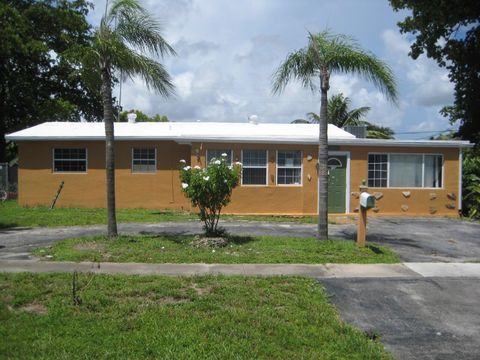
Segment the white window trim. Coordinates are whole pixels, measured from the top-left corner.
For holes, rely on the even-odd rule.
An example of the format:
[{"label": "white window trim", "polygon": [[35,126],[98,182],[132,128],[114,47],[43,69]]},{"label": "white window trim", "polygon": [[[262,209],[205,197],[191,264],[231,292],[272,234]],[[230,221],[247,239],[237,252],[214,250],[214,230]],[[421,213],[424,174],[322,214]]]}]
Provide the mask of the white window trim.
[{"label": "white window trim", "polygon": [[[269,170],[269,152],[268,150],[260,149],[246,149],[248,150],[252,150],[265,151],[266,155],[266,165],[264,166],[245,166],[243,161],[244,153],[243,155],[244,151],[242,148],[241,153],[242,172],[241,181],[241,186],[250,187],[264,187],[268,186]],[[265,184],[243,184],[243,168],[246,168],[257,168],[266,169]]]},{"label": "white window trim", "polygon": [[[231,163],[228,165],[233,165],[234,163],[233,154],[233,150],[231,149],[216,149],[212,148],[210,149],[211,151],[216,150],[225,150],[229,152],[230,152]],[[209,149],[206,149],[205,160],[205,167],[208,167],[208,155]]]},{"label": "white window trim", "polygon": [[[284,152],[295,152],[300,150],[276,150],[276,173],[275,184],[276,186],[285,187],[302,187],[303,185],[303,151],[300,151],[300,166],[280,166],[278,164],[278,155],[279,151]],[[279,184],[278,181],[279,176],[278,174],[278,170],[281,169],[295,169],[299,168],[300,167],[300,183],[298,184]]]},{"label": "white window trim", "polygon": [[[88,148],[84,147],[59,147],[55,148],[52,148],[52,173],[61,174],[84,174],[88,173]],[[75,161],[81,160],[85,160],[85,171],[56,171],[55,168],[55,150],[58,149],[84,149],[85,151],[85,159],[69,159]],[[66,160],[64,159],[56,159],[59,160]]]},{"label": "white window trim", "polygon": [[[400,153],[392,152],[394,153],[377,152],[367,153],[367,184],[368,182],[368,155],[387,155],[387,187],[373,187],[371,188],[382,189],[388,188],[391,189],[407,189],[411,190],[420,189],[430,190],[437,189],[444,189],[445,178],[444,169],[445,171],[444,160],[444,155],[440,153]],[[422,155],[422,186],[416,187],[396,187],[390,186],[390,155]],[[425,187],[424,184],[425,159],[425,155],[440,156],[442,160],[442,178],[440,187]]]},{"label": "white window trim", "polygon": [[[133,148],[132,146],[131,153],[131,173],[134,174],[156,174],[157,172],[157,149],[156,147],[152,148],[155,150],[155,170],[153,171],[134,171],[134,150],[137,149],[151,149],[151,147],[137,147]],[[151,160],[149,159],[135,159],[138,160]]]}]

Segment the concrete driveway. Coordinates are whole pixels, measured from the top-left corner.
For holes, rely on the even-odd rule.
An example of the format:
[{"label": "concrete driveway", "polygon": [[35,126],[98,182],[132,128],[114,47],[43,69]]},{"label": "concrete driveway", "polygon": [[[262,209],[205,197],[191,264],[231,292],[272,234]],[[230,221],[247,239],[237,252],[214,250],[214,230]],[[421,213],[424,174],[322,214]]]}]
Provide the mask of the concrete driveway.
[{"label": "concrete driveway", "polygon": [[[367,240],[383,245],[388,245],[400,254],[402,261],[409,262],[457,262],[480,261],[480,224],[464,221],[441,218],[371,218],[369,222]],[[36,247],[50,245],[56,241],[68,238],[82,236],[97,235],[105,233],[105,225],[81,226],[58,228],[17,228],[0,230],[0,258],[20,257],[27,256],[28,252]],[[316,225],[306,224],[278,223],[272,223],[248,221],[230,221],[221,223],[230,233],[255,235],[296,236],[305,237],[314,236],[316,231]],[[196,234],[201,232],[201,225],[199,221],[187,222],[141,223],[125,223],[119,225],[119,232],[124,233],[156,233]],[[347,225],[329,225],[330,236],[334,238],[354,240],[356,236],[356,226],[348,223]]]},{"label": "concrete driveway", "polygon": [[414,278],[404,279],[367,279],[322,279],[321,282],[330,296],[330,301],[337,306],[344,320],[372,334],[378,335],[379,339],[397,359],[447,359],[451,360],[476,359],[480,358],[480,279],[437,278],[425,279]]}]

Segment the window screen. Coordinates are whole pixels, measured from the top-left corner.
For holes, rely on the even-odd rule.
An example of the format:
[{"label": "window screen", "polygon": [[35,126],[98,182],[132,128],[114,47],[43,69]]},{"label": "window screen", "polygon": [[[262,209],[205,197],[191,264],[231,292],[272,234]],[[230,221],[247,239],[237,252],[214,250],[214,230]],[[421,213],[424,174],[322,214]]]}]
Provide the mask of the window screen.
[{"label": "window screen", "polygon": [[133,151],[132,168],[132,172],[139,173],[152,172],[156,171],[156,148],[134,148]]},{"label": "window screen", "polygon": [[242,153],[242,185],[267,185],[267,150],[244,150]]},{"label": "window screen", "polygon": [[87,152],[85,148],[55,148],[54,151],[53,168],[54,172],[87,172]]},{"label": "window screen", "polygon": [[278,151],[277,160],[277,183],[284,185],[301,185],[302,161],[302,156],[301,151]]},{"label": "window screen", "polygon": [[368,159],[368,187],[387,187],[388,158],[388,154],[369,154]]},{"label": "window screen", "polygon": [[232,150],[226,149],[207,149],[207,166],[214,158],[217,159],[222,159],[222,154],[227,154],[226,161],[227,165],[231,165],[232,163]]}]

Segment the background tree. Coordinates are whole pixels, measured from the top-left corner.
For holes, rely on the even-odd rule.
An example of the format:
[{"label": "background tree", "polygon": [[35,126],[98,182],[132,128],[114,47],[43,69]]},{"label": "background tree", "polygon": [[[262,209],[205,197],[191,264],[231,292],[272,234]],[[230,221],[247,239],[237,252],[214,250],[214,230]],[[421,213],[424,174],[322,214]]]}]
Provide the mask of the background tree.
[{"label": "background tree", "polygon": [[426,1],[404,0],[390,0],[391,5],[395,11],[404,10],[411,10],[411,14],[398,24],[401,33],[411,33],[417,36],[411,47],[410,56],[416,60],[422,53],[426,53],[427,57],[435,59],[440,67],[445,67],[449,72],[449,78],[455,85],[455,97],[453,105],[444,107],[440,113],[449,118],[452,123],[460,122],[459,134],[462,138],[476,142],[477,148],[480,141],[480,40],[480,2],[476,0],[448,0]]},{"label": "background tree", "polygon": [[169,120],[167,116],[166,115],[162,115],[156,114],[153,116],[149,116],[141,111],[139,110],[135,110],[131,109],[133,110],[125,111],[121,112],[119,120],[120,122],[124,122],[128,121],[127,114],[133,112],[137,115],[136,122],[169,122]]},{"label": "background tree", "polygon": [[47,121],[79,121],[82,117],[88,120],[101,120],[101,106],[100,91],[88,87],[81,68],[77,66],[75,59],[88,46],[92,36],[91,28],[86,19],[90,3],[84,0],[71,1],[63,0],[46,0],[42,1],[26,0],[0,1],[0,162],[8,161],[17,155],[13,152],[6,152],[5,134]]},{"label": "background tree", "polygon": [[[363,107],[352,109],[350,109],[350,99],[342,94],[332,95],[328,101],[327,110],[328,123],[332,124],[338,127],[342,128],[349,125],[360,126],[366,126],[366,138],[383,139],[394,139],[394,131],[388,127],[378,126],[367,121],[364,118],[370,109],[370,107]],[[303,123],[318,124],[320,121],[320,116],[316,113],[310,111],[307,115],[308,120],[302,119],[293,120],[292,123]]]},{"label": "background tree", "polygon": [[290,54],[279,67],[274,75],[273,92],[279,94],[292,79],[298,79],[304,87],[315,91],[320,82],[320,112],[319,131],[318,170],[319,191],[318,198],[319,211],[318,228],[318,236],[322,239],[328,239],[328,139],[327,130],[328,116],[327,112],[328,102],[328,91],[330,87],[330,77],[332,73],[350,73],[357,74],[372,82],[391,100],[395,101],[397,96],[396,84],[393,74],[388,66],[372,54],[361,49],[357,42],[351,38],[343,35],[333,34],[328,31],[324,31],[317,34],[308,33],[308,45],[304,48]]},{"label": "background tree", "polygon": [[117,229],[115,203],[115,170],[114,147],[114,115],[112,93],[112,78],[114,71],[121,72],[124,77],[131,78],[136,75],[140,76],[149,88],[153,88],[158,94],[167,97],[174,91],[170,76],[161,63],[146,55],[161,57],[168,54],[175,54],[174,49],[162,38],[160,25],[140,4],[137,0],[113,0],[107,9],[94,36],[91,48],[86,51],[83,58],[83,65],[90,70],[92,84],[100,77],[103,108],[103,116],[105,124],[106,142],[106,172],[107,194],[108,224],[108,237],[114,237],[118,235]]}]

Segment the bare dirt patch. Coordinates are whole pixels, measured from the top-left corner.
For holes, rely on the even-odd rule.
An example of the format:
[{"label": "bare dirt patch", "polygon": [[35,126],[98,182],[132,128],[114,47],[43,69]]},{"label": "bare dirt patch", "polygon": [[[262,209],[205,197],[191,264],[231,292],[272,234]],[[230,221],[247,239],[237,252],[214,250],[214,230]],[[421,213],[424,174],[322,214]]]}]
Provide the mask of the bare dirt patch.
[{"label": "bare dirt patch", "polygon": [[196,248],[215,247],[225,247],[228,243],[228,239],[221,237],[204,237],[196,236],[192,242],[191,243],[192,246]]},{"label": "bare dirt patch", "polygon": [[34,301],[28,304],[24,305],[19,308],[20,311],[22,311],[39,315],[46,315],[48,311],[46,307],[42,304]]},{"label": "bare dirt patch", "polygon": [[202,296],[207,295],[212,292],[212,287],[199,287],[198,284],[194,283],[189,287],[192,289],[196,292],[198,296]]}]

